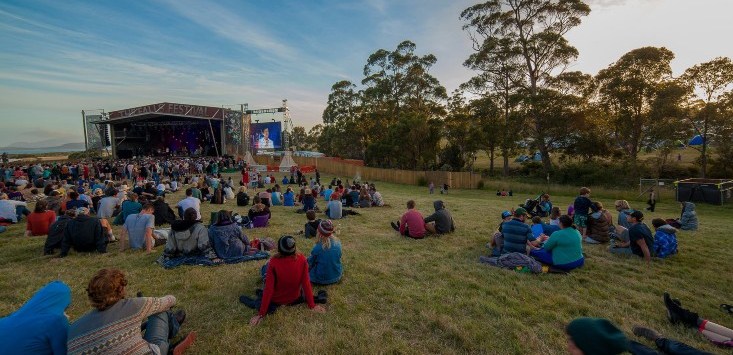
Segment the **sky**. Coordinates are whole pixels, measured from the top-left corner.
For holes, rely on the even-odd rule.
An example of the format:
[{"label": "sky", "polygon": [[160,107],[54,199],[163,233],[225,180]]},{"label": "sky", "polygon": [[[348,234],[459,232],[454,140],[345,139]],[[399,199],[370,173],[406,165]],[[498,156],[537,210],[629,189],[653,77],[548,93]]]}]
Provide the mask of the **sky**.
[{"label": "sky", "polygon": [[[116,110],[160,102],[218,106],[248,103],[250,108],[277,108],[287,98],[294,124],[309,128],[319,123],[331,86],[342,79],[360,83],[367,57],[378,49],[392,50],[403,40],[415,41],[418,54],[434,53],[439,61],[431,71],[450,92],[475,74],[461,66],[472,50],[470,41],[461,28],[460,12],[478,1],[456,0],[237,0],[65,1],[3,0],[0,9],[0,147],[19,142],[53,141],[58,143],[83,142],[81,110]],[[672,65],[676,76],[692,65],[721,56],[733,57],[733,20],[733,0],[590,0],[591,14],[566,36],[581,54],[569,69],[595,74],[632,49],[647,46],[665,46],[677,55]]]}]

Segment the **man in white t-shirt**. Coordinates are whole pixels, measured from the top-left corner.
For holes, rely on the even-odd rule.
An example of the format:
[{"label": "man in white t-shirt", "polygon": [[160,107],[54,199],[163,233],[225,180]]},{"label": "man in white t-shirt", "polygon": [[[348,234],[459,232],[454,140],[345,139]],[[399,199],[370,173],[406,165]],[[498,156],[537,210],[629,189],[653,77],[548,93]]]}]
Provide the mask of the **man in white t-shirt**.
[{"label": "man in white t-shirt", "polygon": [[197,213],[197,219],[201,221],[200,204],[200,200],[192,196],[192,188],[188,188],[186,191],[186,198],[178,202],[177,206],[179,209],[179,213],[182,217],[182,212],[180,211],[185,211],[189,208],[194,208]]},{"label": "man in white t-shirt", "polygon": [[113,194],[109,194],[114,191],[108,191],[108,195],[100,200],[98,204],[98,208],[97,215],[100,218],[111,218],[114,212],[116,206],[120,205],[120,200]]}]

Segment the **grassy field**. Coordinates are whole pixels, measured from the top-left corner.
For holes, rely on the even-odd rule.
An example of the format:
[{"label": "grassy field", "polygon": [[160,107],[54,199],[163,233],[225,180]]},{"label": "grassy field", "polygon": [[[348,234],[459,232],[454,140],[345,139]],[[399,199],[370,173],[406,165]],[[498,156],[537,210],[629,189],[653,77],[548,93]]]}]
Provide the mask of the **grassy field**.
[{"label": "grassy field", "polygon": [[[129,277],[128,294],[141,291],[150,296],[175,295],[189,316],[181,331],[197,331],[199,336],[190,353],[204,354],[223,353],[408,353],[563,354],[566,348],[564,325],[577,316],[608,317],[630,335],[633,324],[648,325],[675,339],[712,352],[722,352],[692,330],[671,325],[666,319],[661,294],[666,290],[706,318],[733,327],[733,318],[719,311],[718,304],[733,302],[733,248],[728,246],[733,218],[733,208],[700,205],[700,231],[679,233],[680,254],[666,260],[655,260],[649,268],[638,259],[611,256],[604,246],[584,246],[587,266],[568,275],[545,274],[539,275],[521,274],[478,264],[478,257],[486,253],[485,245],[498,223],[500,212],[520,203],[531,194],[500,198],[491,191],[452,190],[449,195],[428,195],[426,188],[377,183],[390,207],[359,210],[362,215],[335,222],[337,235],[343,243],[345,275],[341,283],[326,288],[329,294],[328,313],[318,315],[304,307],[285,308],[266,318],[259,327],[250,327],[247,320],[256,313],[238,302],[239,294],[252,294],[261,284],[258,271],[264,261],[213,267],[183,267],[166,271],[153,262],[163,252],[160,246],[152,255],[141,252],[118,252],[114,243],[106,255],[71,255],[63,260],[40,256],[44,237],[22,238],[22,226],[14,226],[0,237],[0,315],[8,314],[22,305],[41,285],[58,278],[70,285],[74,296],[68,313],[74,321],[90,309],[84,291],[88,279],[101,267],[123,268]],[[457,223],[457,233],[415,241],[399,237],[390,227],[388,221],[398,219],[407,200],[413,198],[424,215],[432,211],[432,199],[443,198]],[[304,226],[305,217],[288,208],[274,207],[270,228],[246,231],[249,237],[273,237],[294,233]],[[678,205],[666,199],[647,218],[679,216]],[[308,254],[314,242],[297,237],[299,251]],[[556,205],[567,206],[575,196],[552,196]],[[212,206],[204,203],[202,214],[207,222]],[[230,201],[225,207],[241,213],[247,212]],[[599,199],[607,206],[612,206],[612,199]],[[641,201],[633,201],[632,207],[643,208]],[[173,203],[181,197],[180,193],[168,199]]]}]

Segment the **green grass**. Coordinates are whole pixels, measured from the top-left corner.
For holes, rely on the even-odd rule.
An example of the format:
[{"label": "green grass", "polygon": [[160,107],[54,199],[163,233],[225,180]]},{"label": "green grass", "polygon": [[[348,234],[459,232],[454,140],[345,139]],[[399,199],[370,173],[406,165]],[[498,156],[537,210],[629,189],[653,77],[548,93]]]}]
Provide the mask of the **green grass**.
[{"label": "green grass", "polygon": [[[118,252],[114,243],[106,255],[72,255],[62,260],[40,256],[44,237],[22,238],[22,226],[14,226],[0,237],[0,315],[8,314],[22,305],[39,287],[54,279],[61,279],[73,288],[73,301],[68,313],[74,321],[90,309],[84,291],[88,279],[101,267],[119,267],[128,274],[128,294],[142,291],[149,296],[175,295],[189,318],[181,331],[197,330],[199,336],[191,353],[409,353],[564,354],[565,350],[564,324],[578,316],[608,317],[634,339],[630,329],[636,324],[650,326],[675,339],[712,352],[720,352],[692,330],[671,325],[666,319],[661,295],[666,289],[700,314],[722,324],[733,325],[733,319],[718,310],[718,304],[733,302],[733,249],[728,246],[733,218],[732,208],[699,205],[701,230],[679,233],[680,254],[666,260],[655,260],[649,268],[638,259],[611,256],[604,246],[584,246],[587,266],[568,275],[529,275],[493,268],[477,262],[498,222],[500,212],[521,203],[530,193],[501,198],[494,196],[494,191],[452,190],[449,195],[427,195],[427,188],[377,183],[390,207],[359,210],[363,215],[336,221],[336,231],[343,244],[345,276],[341,283],[326,288],[330,295],[327,314],[317,314],[304,307],[285,308],[266,318],[259,327],[250,327],[247,320],[256,313],[237,302],[240,294],[252,294],[261,284],[258,271],[264,261],[213,267],[182,267],[167,271],[153,263],[162,251],[161,246],[151,255],[140,252]],[[445,200],[457,223],[457,233],[415,241],[398,237],[388,224],[402,213],[405,200],[414,199],[425,215],[432,210],[432,198]],[[305,221],[305,216],[283,207],[275,207],[270,228],[246,231],[249,237],[273,237],[297,232]],[[679,216],[678,205],[667,199],[647,218]],[[308,254],[314,242],[298,237],[298,250]],[[568,206],[574,196],[552,196],[556,206]],[[230,201],[226,207],[242,213],[247,212]],[[212,205],[203,204],[203,214],[207,220]],[[612,199],[600,198],[606,206],[612,206]],[[641,202],[632,202],[632,207],[642,208]],[[174,204],[180,193],[168,199]]]}]

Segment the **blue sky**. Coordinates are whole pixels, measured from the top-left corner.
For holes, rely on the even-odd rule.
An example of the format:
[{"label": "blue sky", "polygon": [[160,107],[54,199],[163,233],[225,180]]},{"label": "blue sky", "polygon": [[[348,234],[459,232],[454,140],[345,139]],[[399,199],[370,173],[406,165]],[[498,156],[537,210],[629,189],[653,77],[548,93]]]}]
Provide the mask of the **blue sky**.
[{"label": "blue sky", "polygon": [[[432,72],[450,92],[472,75],[460,65],[472,51],[459,19],[460,11],[476,2],[463,0],[265,1],[220,1],[166,0],[138,1],[4,1],[0,4],[0,120],[0,145],[53,139],[61,143],[83,141],[80,110],[102,108],[108,111],[165,101],[216,106],[248,102],[251,108],[277,107],[287,97],[295,125],[310,127],[319,122],[331,84],[344,78],[359,83],[367,56],[379,48],[391,49],[407,38],[417,43],[418,52],[435,54],[439,61]],[[677,73],[694,64],[722,55],[733,57],[733,44],[728,38],[733,31],[733,23],[726,17],[733,12],[733,0],[590,0],[594,12],[568,37],[582,54],[572,69],[595,73],[631,49],[646,45],[666,46],[678,55],[674,65]]]}]

